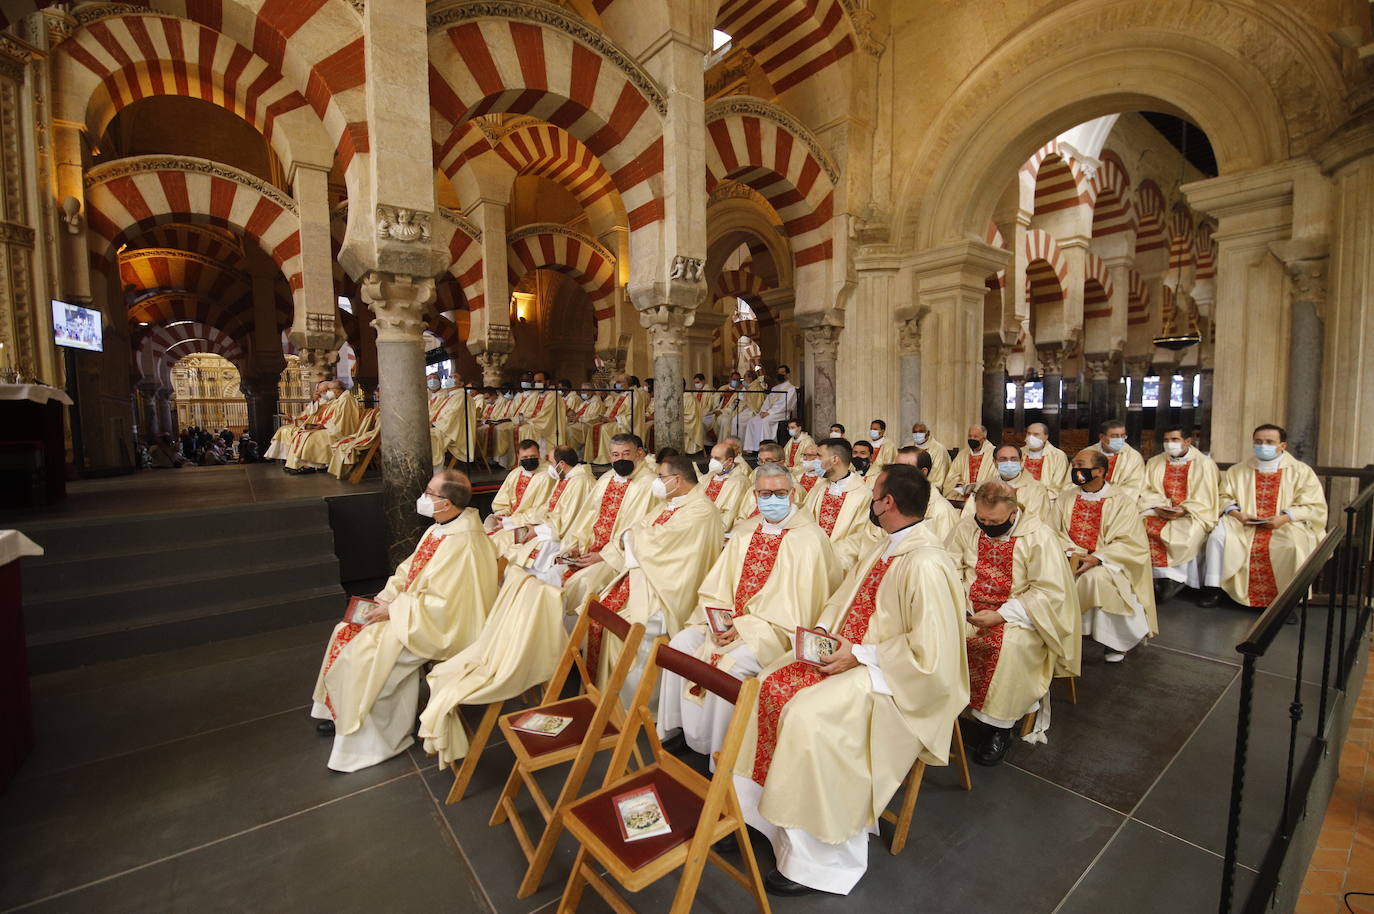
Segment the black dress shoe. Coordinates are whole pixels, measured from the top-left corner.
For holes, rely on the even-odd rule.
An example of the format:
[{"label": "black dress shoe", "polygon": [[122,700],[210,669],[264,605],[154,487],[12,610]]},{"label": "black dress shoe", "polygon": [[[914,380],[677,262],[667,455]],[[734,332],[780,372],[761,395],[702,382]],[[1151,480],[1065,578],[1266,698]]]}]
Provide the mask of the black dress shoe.
[{"label": "black dress shoe", "polygon": [[735,854],[739,852],[739,844],[735,833],[730,833],[713,844],[712,847],[717,853]]},{"label": "black dress shoe", "polygon": [[1166,602],[1175,598],[1182,590],[1185,586],[1183,582],[1167,579],[1160,579],[1157,584],[1156,596],[1157,602]]},{"label": "black dress shoe", "polygon": [[680,730],[671,737],[661,742],[663,750],[669,754],[676,756],[680,756],[691,751],[682,732]]},{"label": "black dress shoe", "polygon": [[1013,734],[1010,728],[993,727],[988,735],[974,753],[973,760],[977,764],[985,766],[994,766],[1001,763],[1009,750],[1013,740]]},{"label": "black dress shoe", "polygon": [[325,720],[317,723],[316,728],[317,734],[322,737],[331,737],[335,735],[336,730],[334,722],[330,720]]},{"label": "black dress shoe", "polygon": [[1204,589],[1203,596],[1197,602],[1197,606],[1207,608],[1216,607],[1222,605],[1225,598],[1222,588],[1212,587]]},{"label": "black dress shoe", "polygon": [[801,884],[787,878],[779,870],[774,870],[765,877],[764,882],[766,892],[771,895],[787,897],[794,897],[817,893],[820,891]]}]

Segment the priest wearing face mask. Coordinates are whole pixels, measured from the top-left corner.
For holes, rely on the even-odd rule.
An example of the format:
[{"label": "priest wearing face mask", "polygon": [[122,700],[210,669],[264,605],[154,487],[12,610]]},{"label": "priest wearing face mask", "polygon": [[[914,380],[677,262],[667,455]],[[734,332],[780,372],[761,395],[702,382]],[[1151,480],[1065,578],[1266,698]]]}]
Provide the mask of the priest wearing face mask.
[{"label": "priest wearing face mask", "polygon": [[952,462],[945,479],[944,493],[949,499],[965,500],[979,483],[998,478],[992,448],[988,445],[986,428],[981,425],[972,425],[967,431],[966,447],[961,449]]},{"label": "priest wearing face mask", "polygon": [[1055,498],[1058,492],[1070,485],[1069,462],[1066,453],[1049,442],[1048,427],[1043,423],[1032,423],[1026,427],[1025,445],[1021,453],[1023,465],[1028,473],[1045,486],[1051,499]]},{"label": "priest wearing face mask", "polygon": [[1056,504],[1057,528],[1067,555],[1077,563],[1074,573],[1079,604],[1083,611],[1083,633],[1104,646],[1106,663],[1118,663],[1141,641],[1158,633],[1158,627],[1147,540],[1135,497],[1106,481],[1107,458],[1095,449],[1086,448],[1073,457],[1071,476],[1076,491],[1066,490]]},{"label": "priest wearing face mask", "polygon": [[513,385],[507,383],[502,385],[499,396],[493,401],[479,430],[478,442],[483,452],[493,464],[504,466],[514,466],[515,452],[514,422],[517,412],[516,394]]},{"label": "priest wearing face mask", "polygon": [[1206,547],[1205,576],[1208,589],[1199,605],[1212,606],[1220,604],[1223,590],[1235,603],[1256,608],[1266,607],[1282,592],[1325,534],[1328,508],[1320,482],[1311,467],[1287,454],[1286,429],[1268,423],[1257,426],[1252,435],[1253,455],[1231,466],[1220,478],[1219,500],[1221,518],[1210,533]]},{"label": "priest wearing face mask", "polygon": [[520,438],[536,441],[540,453],[545,453],[557,444],[566,443],[567,436],[561,397],[549,384],[549,374],[544,371],[535,371],[533,375],[533,387],[523,404],[522,417],[517,433]]},{"label": "priest wearing face mask", "polygon": [[[747,463],[741,459],[730,444],[722,442],[712,447],[707,475],[696,485],[702,495],[715,505],[727,530],[732,525],[749,490],[750,482],[750,469]],[[696,484],[694,471],[690,480]]]},{"label": "priest wearing face mask", "polygon": [[586,458],[588,437],[591,428],[602,414],[603,402],[600,395],[592,391],[585,390],[572,393],[564,400],[567,406],[567,415],[568,443],[578,451],[579,455]]},{"label": "priest wearing face mask", "polygon": [[743,382],[740,373],[732,370],[725,384],[720,387],[710,409],[706,413],[703,422],[705,429],[719,440],[725,436],[738,434],[738,416],[742,403],[742,394]]},{"label": "priest wearing face mask", "polygon": [[[734,518],[726,520],[726,536],[728,540],[732,534],[733,528],[739,521],[755,518],[760,513],[756,500],[751,493],[755,491],[760,472],[767,466],[776,466],[788,470],[783,464],[784,449],[774,442],[763,442],[758,453],[758,466],[750,476],[750,487],[740,501],[738,512]],[[802,505],[804,497],[794,481],[790,495],[798,506]]]},{"label": "priest wearing face mask", "polygon": [[[1026,510],[1052,526],[1050,494],[1046,486],[1034,478],[1025,468],[1021,460],[1021,452],[1015,445],[1005,444],[993,450],[995,473],[992,481],[1000,481],[1012,486],[1016,491],[1017,502]],[[963,513],[970,516],[974,513],[974,503],[971,498],[964,504]]]},{"label": "priest wearing face mask", "polygon": [[869,835],[878,834],[877,819],[918,758],[931,766],[947,764],[953,722],[968,701],[968,672],[960,622],[967,605],[957,571],[943,544],[923,523],[929,482],[910,466],[891,465],[864,491],[866,522],[880,530],[820,612],[819,623],[841,643],[821,667],[798,663],[788,651],[760,673],[760,694],[734,772],[735,789],[746,821],[771,841],[778,867],[764,879],[769,893],[788,896],[817,891],[848,894],[867,869]]},{"label": "priest wearing face mask", "polygon": [[706,430],[703,421],[707,412],[714,405],[715,393],[707,388],[705,374],[699,373],[693,376],[690,389],[683,393],[683,405],[684,453],[690,455],[699,453],[705,448]]},{"label": "priest wearing face mask", "polygon": [[854,471],[862,475],[866,482],[871,482],[882,469],[876,462],[874,458],[874,449],[869,441],[854,441],[851,447],[852,456],[851,460]]},{"label": "priest wearing face mask", "polygon": [[873,419],[867,434],[873,450],[872,463],[880,469],[896,461],[896,444],[887,437],[887,427],[885,421],[880,419]]},{"label": "priest wearing face mask", "polygon": [[831,424],[829,431],[829,436],[832,438],[837,438],[843,440],[847,440],[845,426],[838,423]]},{"label": "priest wearing face mask", "polygon": [[[547,462],[533,472],[548,477],[545,497],[536,499],[527,492],[519,507],[500,517],[493,541],[500,553],[514,566],[529,568],[535,564],[541,550],[552,552],[551,542],[561,539],[567,527],[559,527],[558,522],[565,524],[581,509],[595,484],[595,479],[588,466],[579,462],[576,451],[567,445],[554,449]],[[553,557],[550,553],[544,565],[551,566]],[[557,514],[560,505],[564,506],[565,513]]]},{"label": "priest wearing face mask", "polygon": [[812,514],[829,538],[843,567],[847,570],[858,560],[859,554],[870,542],[867,509],[870,492],[862,475],[853,468],[851,446],[843,439],[828,439],[819,444],[822,478],[811,490],[804,507]]},{"label": "priest wearing face mask", "polygon": [[797,466],[792,469],[797,485],[796,497],[799,503],[805,504],[806,500],[818,481],[824,477],[819,445],[813,441],[800,449]]},{"label": "priest wearing face mask", "polygon": [[[929,502],[923,523],[929,526],[943,543],[949,539],[960,519],[960,513],[952,507],[932,483]],[[907,446],[898,450],[895,462],[916,467],[929,481],[933,462],[931,453],[912,446]]]},{"label": "priest wearing face mask", "polygon": [[1048,686],[1055,675],[1078,676],[1080,671],[1082,618],[1075,583],[1057,532],[1016,503],[1016,490],[1000,480],[981,484],[974,497],[975,515],[962,519],[948,545],[959,567],[972,609],[966,623],[971,715],[986,727],[977,740],[974,761],[985,766],[1002,762],[1013,740],[1012,729],[1025,714],[1038,710],[1034,732],[1026,740],[1043,743],[1049,724]]},{"label": "priest wearing face mask", "polygon": [[757,413],[749,422],[744,434],[746,452],[755,453],[763,440],[775,438],[779,424],[793,415],[795,405],[796,389],[789,381],[786,372],[786,366],[782,366],[775,378],[776,382],[758,408]]},{"label": "priest wearing face mask", "polygon": [[[756,505],[757,514],[739,525],[729,543],[708,572],[697,594],[696,607],[688,625],[672,639],[669,645],[742,679],[755,674],[790,650],[795,628],[813,626],[827,597],[844,576],[829,541],[810,514],[794,503],[792,476],[778,464],[760,465],[748,500]],[[660,737],[679,729],[687,747],[706,756],[720,749],[734,707],[705,690],[689,688],[679,676],[664,673],[657,720]],[[716,634],[706,618],[706,607],[727,609],[734,618],[726,630]]]},{"label": "priest wearing face mask", "polygon": [[803,452],[810,446],[814,446],[815,441],[804,429],[803,423],[799,420],[794,418],[789,420],[787,424],[788,439],[782,443],[784,451],[784,457],[783,462],[786,468],[793,471],[800,465],[803,459]]},{"label": "priest wearing face mask", "polygon": [[606,395],[601,417],[591,427],[585,452],[588,462],[605,465],[614,459],[611,455],[611,444],[615,437],[621,434],[634,434],[636,428],[642,425],[645,395],[631,385],[629,376],[622,372],[614,376],[613,387],[615,392]]},{"label": "priest wearing face mask", "polygon": [[1202,587],[1201,557],[1208,535],[1217,522],[1218,506],[1219,471],[1213,460],[1193,447],[1180,428],[1165,428],[1163,442],[1164,452],[1151,458],[1145,467],[1145,485],[1139,500],[1147,534],[1158,601],[1171,599],[1185,586],[1197,589]]},{"label": "priest wearing face mask", "polygon": [[291,473],[314,472],[326,468],[331,456],[331,447],[341,439],[356,434],[361,423],[362,413],[358,399],[346,390],[342,382],[335,380],[327,383],[321,397],[323,405],[291,438],[287,451],[285,469]]},{"label": "priest wearing face mask", "polygon": [[483,523],[487,531],[491,534],[503,529],[504,523],[523,509],[543,503],[553,487],[553,481],[545,471],[547,467],[543,463],[537,443],[530,439],[519,441],[517,448],[517,464],[506,476],[492,503],[492,511]]},{"label": "priest wearing face mask", "polygon": [[605,562],[602,552],[613,538],[636,523],[652,509],[652,481],[655,474],[645,464],[641,443],[635,435],[625,433],[614,436],[610,443],[611,470],[599,477],[580,515],[551,549],[555,552],[553,582],[561,578],[565,611],[570,615],[580,612],[586,597],[601,591],[624,568]]},{"label": "priest wearing face mask", "polygon": [[[650,511],[635,524],[612,538],[602,551],[604,563],[620,571],[598,598],[603,605],[633,622],[645,624],[645,637],[622,695],[627,700],[633,695],[654,638],[665,634],[673,637],[689,620],[696,605],[696,594],[703,578],[720,553],[725,529],[716,506],[695,488],[695,468],[690,459],[677,454],[661,461],[651,487],[653,500]],[[620,640],[594,626],[588,637],[587,664],[603,682],[619,656]]]},{"label": "priest wearing face mask", "polygon": [[933,487],[943,492],[951,464],[947,447],[933,437],[927,424],[920,420],[912,426],[912,445],[919,450],[930,454],[931,469],[928,477]]},{"label": "priest wearing face mask", "polygon": [[1129,490],[1138,496],[1144,485],[1144,460],[1141,454],[1126,442],[1126,426],[1119,420],[1112,419],[1104,422],[1100,425],[1099,443],[1093,447],[1108,458],[1109,464],[1107,475],[1108,481],[1119,488]]},{"label": "priest wearing face mask", "polygon": [[322,721],[317,731],[335,737],[328,768],[349,773],[381,762],[403,752],[412,742],[411,730],[418,710],[419,684],[425,662],[451,658],[478,637],[497,591],[496,550],[484,533],[476,510],[468,507],[472,485],[463,473],[444,471],[435,474],[416,503],[417,512],[434,520],[411,556],[402,562],[379,594],[364,623],[341,623],[334,628],[314,690],[312,716]]},{"label": "priest wearing face mask", "polygon": [[329,381],[318,381],[311,391],[311,398],[298,415],[278,427],[263,455],[264,460],[284,460],[287,456],[291,439],[300,428],[310,422],[313,416],[322,406],[322,395]]}]

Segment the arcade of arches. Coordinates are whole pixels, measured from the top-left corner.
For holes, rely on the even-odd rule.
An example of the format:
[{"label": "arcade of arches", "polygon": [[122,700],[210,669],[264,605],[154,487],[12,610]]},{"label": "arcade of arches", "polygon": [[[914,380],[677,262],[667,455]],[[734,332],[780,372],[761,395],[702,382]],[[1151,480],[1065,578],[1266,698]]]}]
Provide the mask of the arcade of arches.
[{"label": "arcade of arches", "polygon": [[[427,333],[466,381],[494,383],[538,366],[583,383],[598,364],[656,378],[658,443],[680,439],[683,373],[722,374],[734,359],[740,301],[754,314],[765,369],[786,361],[804,388],[810,424],[926,421],[947,442],[980,417],[993,427],[1037,409],[1060,435],[1126,410],[1137,434],[1173,386],[1219,460],[1237,459],[1259,421],[1287,423],[1296,454],[1329,465],[1374,462],[1374,446],[1356,422],[1374,398],[1370,239],[1374,224],[1374,90],[1361,50],[1371,38],[1369,5],[1361,0],[1078,0],[941,3],[841,0],[755,4],[730,0],[145,0],[121,3],[0,2],[0,340],[7,366],[59,386],[69,383],[51,332],[50,298],[99,310],[105,351],[75,356],[85,460],[96,468],[128,461],[131,441],[173,421],[164,403],[186,356],[213,353],[237,371],[245,424],[268,437],[288,359],[317,375],[343,375],[381,403],[387,498],[407,504],[430,469],[423,381]],[[1201,339],[1178,351],[1153,344],[1168,336]]]}]

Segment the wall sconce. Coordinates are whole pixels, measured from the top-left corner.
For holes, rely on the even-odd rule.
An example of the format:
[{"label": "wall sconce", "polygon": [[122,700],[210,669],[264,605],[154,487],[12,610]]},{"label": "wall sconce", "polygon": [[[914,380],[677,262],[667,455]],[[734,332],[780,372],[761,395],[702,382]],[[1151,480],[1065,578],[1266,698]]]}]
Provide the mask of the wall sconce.
[{"label": "wall sconce", "polygon": [[63,220],[67,227],[68,232],[75,235],[81,233],[81,220],[80,216],[81,202],[73,196],[66,196],[61,204]]}]

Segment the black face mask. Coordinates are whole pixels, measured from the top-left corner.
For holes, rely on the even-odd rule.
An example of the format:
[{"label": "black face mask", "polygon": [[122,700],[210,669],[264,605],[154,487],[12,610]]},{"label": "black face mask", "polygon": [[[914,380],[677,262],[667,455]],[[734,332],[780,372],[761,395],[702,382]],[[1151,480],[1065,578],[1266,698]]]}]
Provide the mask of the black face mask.
[{"label": "black face mask", "polygon": [[623,460],[616,460],[612,462],[612,468],[617,474],[623,478],[629,477],[634,470],[634,462],[630,460],[621,459]]},{"label": "black face mask", "polygon": [[1076,467],[1071,469],[1071,476],[1073,484],[1080,487],[1091,482],[1092,478],[1092,468],[1080,468]]},{"label": "black face mask", "polygon": [[520,460],[520,467],[526,471],[533,472],[539,465],[540,459],[536,457],[524,458]]},{"label": "black face mask", "polygon": [[973,439],[966,439],[970,451],[977,451],[981,446],[983,442]]},{"label": "black face mask", "polygon": [[870,523],[877,527],[881,528],[880,517],[875,513],[872,502],[870,503],[869,512],[869,519]]},{"label": "black face mask", "polygon": [[787,376],[780,374],[776,375],[776,382],[780,384],[786,382]]},{"label": "black face mask", "polygon": [[993,525],[985,523],[975,517],[975,521],[981,530],[990,538],[996,538],[1007,534],[1012,528],[1014,524],[1013,518],[1002,523]]},{"label": "black face mask", "polygon": [[854,469],[861,473],[866,472],[870,465],[870,458],[860,457],[852,457],[852,464]]}]

